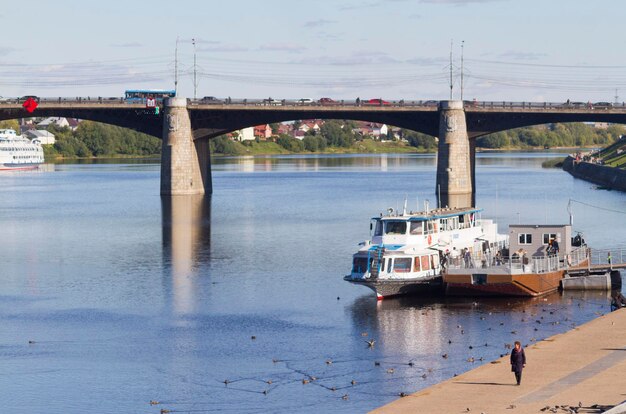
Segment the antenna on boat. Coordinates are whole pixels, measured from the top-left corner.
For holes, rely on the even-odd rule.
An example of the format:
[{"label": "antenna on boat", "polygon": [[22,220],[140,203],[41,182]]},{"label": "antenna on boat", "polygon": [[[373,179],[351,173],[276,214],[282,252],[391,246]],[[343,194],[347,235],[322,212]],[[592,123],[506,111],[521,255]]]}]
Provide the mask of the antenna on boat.
[{"label": "antenna on boat", "polygon": [[416,196],[416,211],[418,212],[420,211],[419,202],[419,196]]},{"label": "antenna on boat", "polygon": [[429,201],[427,198],[424,202],[424,209],[427,215],[428,213],[429,215]]},{"label": "antenna on boat", "polygon": [[573,226],[573,222],[572,205],[572,201],[573,200],[569,199],[567,207],[567,209],[569,216],[569,222],[570,226]]},{"label": "antenna on boat", "polygon": [[408,198],[408,194],[405,194],[405,197],[403,209],[403,214],[402,214],[403,216],[406,215],[407,209]]}]

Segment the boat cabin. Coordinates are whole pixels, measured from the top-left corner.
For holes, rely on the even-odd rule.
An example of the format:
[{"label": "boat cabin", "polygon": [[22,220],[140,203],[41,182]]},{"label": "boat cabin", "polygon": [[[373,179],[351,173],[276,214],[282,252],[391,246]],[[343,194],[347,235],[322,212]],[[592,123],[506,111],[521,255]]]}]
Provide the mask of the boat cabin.
[{"label": "boat cabin", "polygon": [[441,233],[473,228],[479,224],[478,217],[480,210],[474,209],[456,209],[446,208],[433,210],[429,212],[412,213],[395,216],[391,214],[373,218],[370,227],[373,232],[371,236],[371,243],[388,245],[409,244],[415,244],[417,240],[425,240],[429,245],[438,239]]},{"label": "boat cabin", "polygon": [[533,257],[538,257],[552,255],[557,255],[561,256],[570,254],[572,249],[571,236],[571,225],[509,225],[509,241],[510,253],[512,256],[515,252],[524,251],[526,255]]}]

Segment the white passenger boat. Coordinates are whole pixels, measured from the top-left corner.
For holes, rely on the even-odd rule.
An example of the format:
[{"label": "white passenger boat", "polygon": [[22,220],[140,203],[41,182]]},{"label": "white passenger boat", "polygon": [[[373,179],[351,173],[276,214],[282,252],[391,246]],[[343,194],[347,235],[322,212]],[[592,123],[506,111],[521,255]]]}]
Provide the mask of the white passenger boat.
[{"label": "white passenger boat", "polygon": [[474,252],[497,252],[507,244],[509,236],[497,234],[497,224],[490,220],[480,219],[481,210],[472,207],[464,208],[442,208],[430,210],[426,202],[425,210],[420,212],[399,212],[389,209],[387,213],[373,218],[370,227],[371,239],[359,244],[363,246],[354,254],[351,274],[343,278],[354,284],[366,286],[374,291],[379,299],[392,296],[443,290],[442,273],[449,262],[457,263],[467,257],[473,256]]},{"label": "white passenger boat", "polygon": [[44,153],[40,143],[36,140],[30,140],[22,136],[18,136],[15,130],[11,129],[0,129],[0,170],[11,170],[34,169],[44,162]]}]

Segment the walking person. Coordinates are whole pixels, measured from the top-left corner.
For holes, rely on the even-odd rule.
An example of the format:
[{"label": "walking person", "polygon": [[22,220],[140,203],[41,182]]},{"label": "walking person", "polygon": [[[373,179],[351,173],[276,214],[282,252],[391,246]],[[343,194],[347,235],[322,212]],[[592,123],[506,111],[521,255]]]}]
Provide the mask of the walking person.
[{"label": "walking person", "polygon": [[511,370],[515,373],[515,377],[518,385],[520,385],[522,376],[522,371],[526,364],[526,359],[524,350],[522,349],[520,341],[515,341],[513,350],[512,350],[510,358],[511,364]]}]

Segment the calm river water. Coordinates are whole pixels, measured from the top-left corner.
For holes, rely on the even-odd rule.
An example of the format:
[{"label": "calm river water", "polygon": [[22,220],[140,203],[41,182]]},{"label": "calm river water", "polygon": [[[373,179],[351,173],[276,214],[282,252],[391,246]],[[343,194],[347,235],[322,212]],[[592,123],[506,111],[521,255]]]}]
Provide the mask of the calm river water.
[{"label": "calm river water", "polygon": [[[160,199],[158,163],[56,164],[34,172],[3,172],[0,177],[0,392],[3,413],[159,413],[161,409],[182,412],[260,413],[265,412],[363,412],[472,368],[508,352],[505,345],[519,338],[525,344],[571,328],[610,310],[606,293],[568,293],[537,300],[412,298],[377,302],[371,291],[343,282],[358,242],[369,237],[369,218],[408,199],[411,208],[429,198],[434,206],[435,158],[431,155],[325,155],[215,159],[213,166],[214,195],[210,198],[184,197]],[[542,161],[561,154],[541,153],[490,153],[477,156],[477,204],[484,209],[483,216],[497,219],[503,231],[509,223],[565,223],[568,219],[566,208],[570,198],[611,210],[626,211],[626,194],[600,190],[557,169],[541,169]],[[624,244],[626,221],[622,214],[574,202],[575,230],[584,231],[588,243],[600,249]],[[365,340],[377,341],[371,349]]]}]

